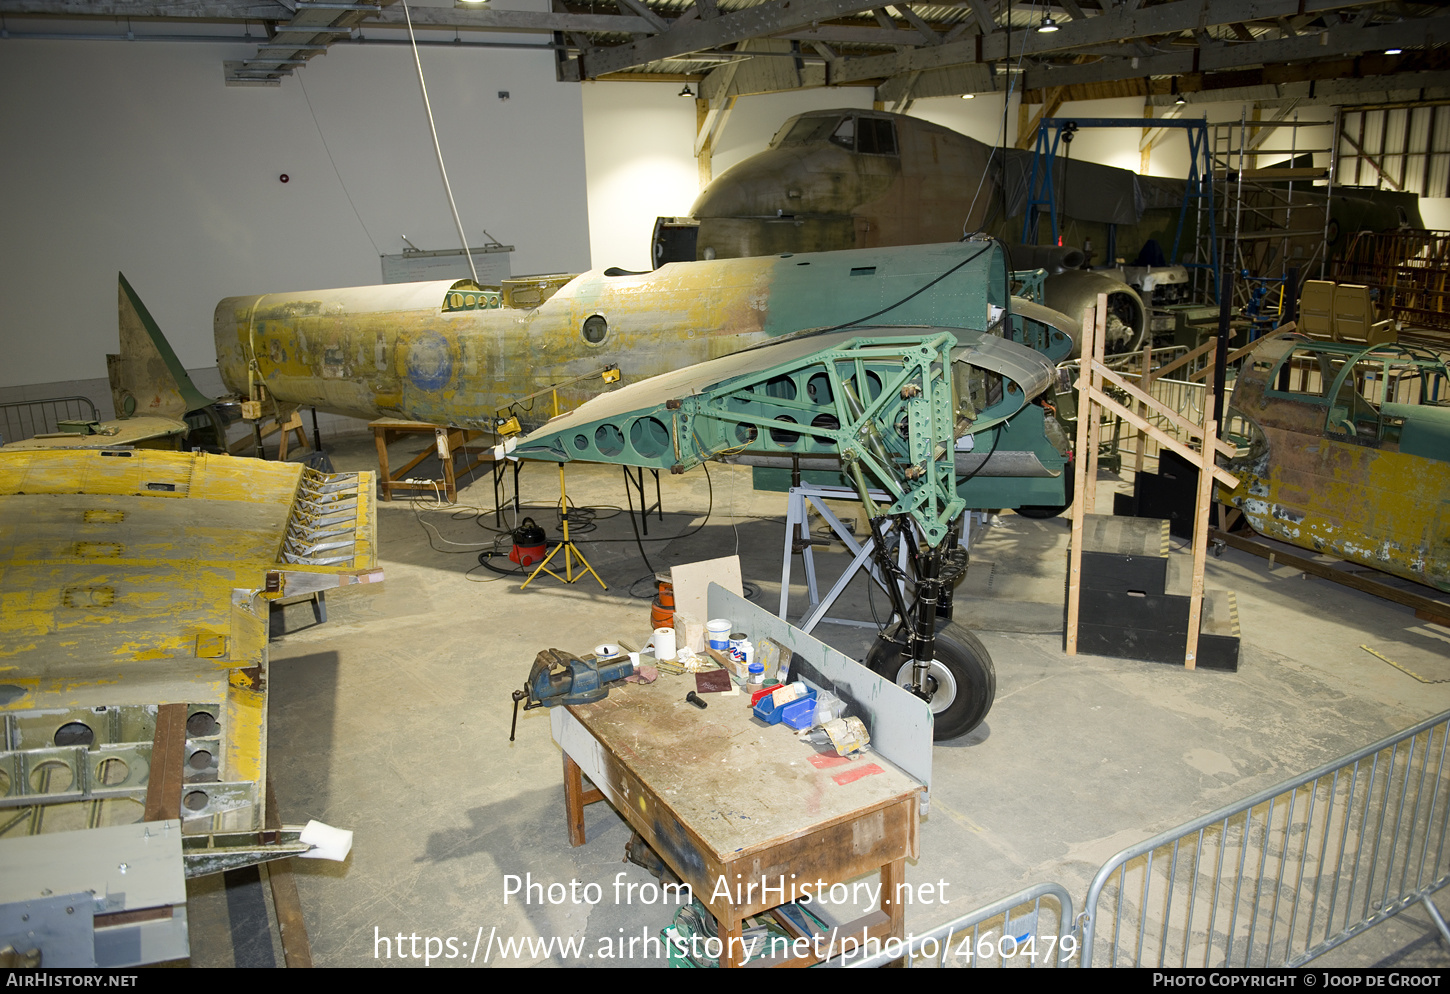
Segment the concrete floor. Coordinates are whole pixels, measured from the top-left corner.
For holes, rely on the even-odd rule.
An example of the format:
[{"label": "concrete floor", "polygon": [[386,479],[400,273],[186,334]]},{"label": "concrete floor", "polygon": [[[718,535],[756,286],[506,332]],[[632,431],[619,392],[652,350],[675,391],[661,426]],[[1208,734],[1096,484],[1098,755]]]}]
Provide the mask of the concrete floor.
[{"label": "concrete floor", "polygon": [[[600,507],[593,531],[575,537],[609,589],[588,578],[568,587],[544,577],[526,589],[477,567],[476,551],[493,542],[493,495],[486,479],[462,492],[457,509],[379,502],[378,540],[386,583],[332,596],[327,624],[313,627],[307,606],[289,607],[271,653],[271,772],[286,824],[315,818],[357,833],[346,863],[296,860],[294,870],[318,966],[413,965],[431,935],[468,954],[477,937],[585,940],[581,957],[525,949],[507,965],[655,965],[649,960],[589,958],[603,939],[657,934],[674,908],[613,902],[615,881],[646,883],[647,871],[622,861],[630,830],[606,804],[586,808],[588,844],[571,850],[564,834],[560,757],[544,710],[520,714],[517,742],[508,742],[511,701],[537,651],[551,645],[583,652],[600,641],[647,637],[650,584],[630,585],[649,574],[633,541],[619,469],[571,464],[568,493],[575,505]],[[916,933],[1038,881],[1056,880],[1080,902],[1096,869],[1116,851],[1450,708],[1450,683],[1422,683],[1360,649],[1365,644],[1428,679],[1450,680],[1450,631],[1416,620],[1411,610],[1232,550],[1208,563],[1208,586],[1237,591],[1243,638],[1240,670],[1227,674],[1062,652],[1061,620],[1066,519],[1036,521],[1005,513],[973,539],[973,567],[958,596],[959,615],[980,633],[996,664],[996,704],[979,730],[936,748],[930,814],[922,823],[920,860],[907,866],[908,881],[946,880],[951,904],[911,907],[906,922]],[[713,494],[701,471],[663,480],[665,520],[652,519],[646,548],[653,568],[738,553],[756,602],[773,609],[779,597],[784,495],[751,491],[748,470],[712,465]],[[1450,965],[1450,954],[1418,908],[1324,957],[1321,965]],[[232,965],[222,887],[198,883],[192,894],[193,965]],[[529,902],[504,895],[508,874],[544,883],[598,883],[606,896],[600,904]],[[532,465],[522,473],[523,499],[548,508],[526,511],[552,532],[559,479],[551,466]],[[339,469],[377,469],[370,436],[342,436],[329,447]],[[871,631],[823,623],[814,634],[856,658],[865,654]],[[856,582],[835,614],[870,619],[863,583]],[[817,552],[821,574],[832,578],[846,562],[840,553]],[[1098,487],[1104,496],[1127,484],[1104,473]],[[804,604],[804,584],[794,591],[795,614]],[[407,940],[409,959],[399,959],[399,934]]]}]

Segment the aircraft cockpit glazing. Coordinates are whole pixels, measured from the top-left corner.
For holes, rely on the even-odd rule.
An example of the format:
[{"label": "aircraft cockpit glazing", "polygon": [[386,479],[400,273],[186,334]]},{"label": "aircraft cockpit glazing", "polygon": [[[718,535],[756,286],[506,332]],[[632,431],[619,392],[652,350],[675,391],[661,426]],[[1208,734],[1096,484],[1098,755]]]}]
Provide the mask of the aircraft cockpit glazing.
[{"label": "aircraft cockpit glazing", "polygon": [[895,156],[898,152],[895,121],[867,116],[830,114],[825,116],[803,116],[788,130],[778,144],[802,144],[826,141],[856,153]]}]

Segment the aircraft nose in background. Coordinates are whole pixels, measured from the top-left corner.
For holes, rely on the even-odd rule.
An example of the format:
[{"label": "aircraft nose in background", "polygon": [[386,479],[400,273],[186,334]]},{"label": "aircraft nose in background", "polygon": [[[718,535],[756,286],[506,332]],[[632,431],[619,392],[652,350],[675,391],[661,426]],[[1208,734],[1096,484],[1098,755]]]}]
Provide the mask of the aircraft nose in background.
[{"label": "aircraft nose in background", "polygon": [[765,217],[799,215],[848,214],[859,205],[879,195],[894,180],[892,175],[874,176],[867,167],[886,167],[888,162],[862,163],[843,149],[826,145],[767,149],[735,165],[711,182],[696,200],[690,211],[695,218]]}]

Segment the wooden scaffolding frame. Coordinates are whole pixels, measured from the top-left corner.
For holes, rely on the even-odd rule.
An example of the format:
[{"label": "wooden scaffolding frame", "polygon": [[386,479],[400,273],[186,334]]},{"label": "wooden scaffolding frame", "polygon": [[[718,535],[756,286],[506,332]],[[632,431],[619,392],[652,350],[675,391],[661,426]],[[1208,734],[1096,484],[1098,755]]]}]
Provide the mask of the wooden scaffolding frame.
[{"label": "wooden scaffolding frame", "polygon": [[[1083,530],[1085,516],[1094,512],[1101,410],[1115,415],[1187,460],[1199,470],[1193,542],[1193,566],[1185,661],[1186,669],[1195,669],[1202,610],[1205,568],[1214,480],[1230,488],[1238,487],[1238,477],[1215,465],[1215,453],[1233,457],[1235,448],[1218,438],[1218,424],[1211,418],[1212,405],[1204,403],[1204,424],[1198,425],[1174,411],[1105,366],[1107,296],[1099,294],[1093,319],[1082,328],[1081,363],[1078,386],[1078,421],[1074,465],[1074,501],[1072,515],[1065,650],[1068,656],[1077,654],[1081,584]],[[1203,440],[1197,451],[1150,422],[1138,410],[1151,413],[1178,427],[1185,435]],[[1105,392],[1105,383],[1128,394],[1128,407],[1120,403]]]}]

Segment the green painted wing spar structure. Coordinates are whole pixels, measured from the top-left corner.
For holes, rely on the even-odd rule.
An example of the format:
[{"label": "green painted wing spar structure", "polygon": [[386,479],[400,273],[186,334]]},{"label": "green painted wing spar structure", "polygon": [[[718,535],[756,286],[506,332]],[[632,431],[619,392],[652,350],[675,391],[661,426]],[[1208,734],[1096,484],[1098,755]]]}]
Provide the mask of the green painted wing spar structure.
[{"label": "green painted wing spar structure", "polygon": [[[766,345],[647,379],[599,396],[506,447],[509,456],[561,462],[578,459],[683,472],[707,460],[746,452],[784,456],[839,455],[843,469],[856,485],[872,517],[908,515],[915,521],[927,546],[939,546],[967,504],[957,492],[955,439],[1003,425],[1049,385],[1054,367],[1039,351],[987,333],[947,328],[893,327],[800,333]],[[867,492],[875,486],[888,492],[894,501],[884,512],[873,505]]]}]

